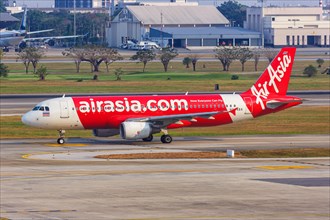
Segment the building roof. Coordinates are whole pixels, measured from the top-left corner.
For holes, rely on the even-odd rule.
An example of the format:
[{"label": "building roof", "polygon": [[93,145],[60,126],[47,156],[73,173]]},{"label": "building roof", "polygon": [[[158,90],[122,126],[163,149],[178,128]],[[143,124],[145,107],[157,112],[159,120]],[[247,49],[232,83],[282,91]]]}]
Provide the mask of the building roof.
[{"label": "building roof", "polygon": [[127,8],[141,23],[145,25],[151,24],[162,24],[166,25],[177,24],[191,24],[189,25],[198,24],[227,24],[230,22],[213,6],[127,6]]},{"label": "building roof", "polygon": [[20,20],[16,18],[11,15],[12,14],[6,13],[0,13],[0,28],[4,28],[10,25],[15,22],[19,21]]},{"label": "building roof", "polygon": [[[221,37],[228,38],[234,38],[255,37],[259,37],[261,33],[254,31],[247,30],[239,27],[164,27],[162,29],[164,38],[168,37],[181,38],[223,38]],[[150,31],[150,37],[157,37],[161,36],[160,33],[161,32],[160,28],[151,28]]]},{"label": "building roof", "polygon": [[16,18],[11,15],[11,14],[4,12],[5,13],[0,13],[0,21],[3,22],[5,22],[18,21],[20,20]]}]

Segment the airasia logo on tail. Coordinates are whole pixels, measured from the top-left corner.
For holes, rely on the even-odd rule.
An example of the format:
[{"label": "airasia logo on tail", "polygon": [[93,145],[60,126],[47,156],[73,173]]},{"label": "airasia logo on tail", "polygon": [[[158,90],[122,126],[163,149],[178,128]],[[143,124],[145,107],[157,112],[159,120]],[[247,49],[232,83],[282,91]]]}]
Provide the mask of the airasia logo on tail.
[{"label": "airasia logo on tail", "polygon": [[278,84],[278,83],[281,84],[282,80],[283,76],[284,77],[288,67],[289,67],[292,61],[292,57],[287,53],[289,52],[285,52],[283,53],[283,57],[276,57],[279,62],[278,66],[275,68],[271,65],[268,66],[266,72],[263,74],[268,74],[269,77],[268,81],[266,80],[262,83],[259,82],[257,86],[255,85],[252,86],[251,89],[252,94],[256,97],[256,103],[260,105],[263,111],[265,108],[265,106],[262,100],[263,99],[267,99],[267,98],[270,93],[271,88],[274,92],[278,94],[279,93]]}]

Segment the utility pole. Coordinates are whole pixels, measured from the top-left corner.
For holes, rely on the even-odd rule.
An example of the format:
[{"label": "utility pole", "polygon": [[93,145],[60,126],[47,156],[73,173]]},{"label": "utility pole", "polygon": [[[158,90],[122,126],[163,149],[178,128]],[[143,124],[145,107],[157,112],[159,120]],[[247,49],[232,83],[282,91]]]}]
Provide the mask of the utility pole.
[{"label": "utility pole", "polygon": [[161,11],[161,47],[163,48],[164,47],[163,44],[163,14]]},{"label": "utility pole", "polygon": [[[74,8],[74,23],[73,30],[74,28],[73,32],[74,30],[74,35],[76,35],[76,0],[73,0],[74,6],[73,4]],[[74,36],[74,46],[76,46],[76,39]]]},{"label": "utility pole", "polygon": [[267,0],[260,0],[262,4],[261,17],[261,21],[259,21],[261,24],[261,32],[262,36],[261,43],[262,48],[264,48],[264,2]]}]

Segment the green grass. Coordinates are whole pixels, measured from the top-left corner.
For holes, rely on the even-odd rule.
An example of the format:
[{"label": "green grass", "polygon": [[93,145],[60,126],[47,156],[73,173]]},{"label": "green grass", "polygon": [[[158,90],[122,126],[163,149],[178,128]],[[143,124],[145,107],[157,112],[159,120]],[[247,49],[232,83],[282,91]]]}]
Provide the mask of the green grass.
[{"label": "green grass", "polygon": [[[271,134],[329,134],[330,127],[329,122],[330,118],[329,114],[330,106],[316,107],[304,106],[306,107],[297,107],[273,114],[268,115],[255,119],[222,126],[199,128],[189,128],[170,130],[170,134],[174,136],[210,136],[233,135]],[[7,117],[0,117],[0,133],[1,139],[8,138],[57,138],[57,131],[53,130],[47,130],[34,128],[26,126],[21,122],[20,117],[16,116],[11,116]],[[67,131],[66,136],[69,137],[92,137],[92,134],[90,130],[84,130],[82,131]]]},{"label": "green grass", "polygon": [[[91,80],[94,74],[90,72],[90,65],[86,63],[81,63],[81,73],[76,73],[74,63],[45,63],[49,73],[45,81],[39,81],[38,78],[31,73],[25,75],[24,66],[20,63],[8,64],[10,70],[9,77],[0,79],[0,88],[1,94],[26,93],[98,93],[147,92],[184,92],[188,91],[195,92],[209,92],[214,91],[214,84],[220,84],[220,91],[245,91],[254,83],[268,63],[264,61],[260,63],[258,72],[253,72],[253,61],[246,64],[246,72],[242,74],[240,63],[235,61],[231,66],[230,72],[223,72],[220,68],[219,62],[198,62],[196,73],[178,62],[170,63],[170,67],[167,73],[163,72],[162,65],[158,62],[154,62],[147,64],[146,72],[142,73],[142,64],[138,63],[113,63],[110,67],[110,73],[105,72],[105,67],[101,64],[101,70],[98,81]],[[292,76],[288,90],[329,90],[329,76],[320,74],[313,78],[309,78],[302,75],[303,67],[309,64],[304,61],[299,61],[294,64],[293,78]],[[120,67],[125,71],[121,81],[115,81],[114,70]],[[232,74],[239,75],[239,80],[231,80]],[[204,64],[207,68],[202,68]]]}]

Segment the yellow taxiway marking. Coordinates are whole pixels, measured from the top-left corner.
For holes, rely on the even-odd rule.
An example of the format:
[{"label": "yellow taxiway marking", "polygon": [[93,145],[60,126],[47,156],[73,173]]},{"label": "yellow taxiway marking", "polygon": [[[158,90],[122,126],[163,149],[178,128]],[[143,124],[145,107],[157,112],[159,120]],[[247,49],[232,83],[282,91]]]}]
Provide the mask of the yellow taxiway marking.
[{"label": "yellow taxiway marking", "polygon": [[258,168],[270,170],[281,170],[296,169],[309,169],[313,168],[312,166],[308,166],[296,165],[288,165],[286,166],[259,166]]},{"label": "yellow taxiway marking", "polygon": [[46,146],[53,147],[83,147],[88,145],[85,144],[45,144]]}]

